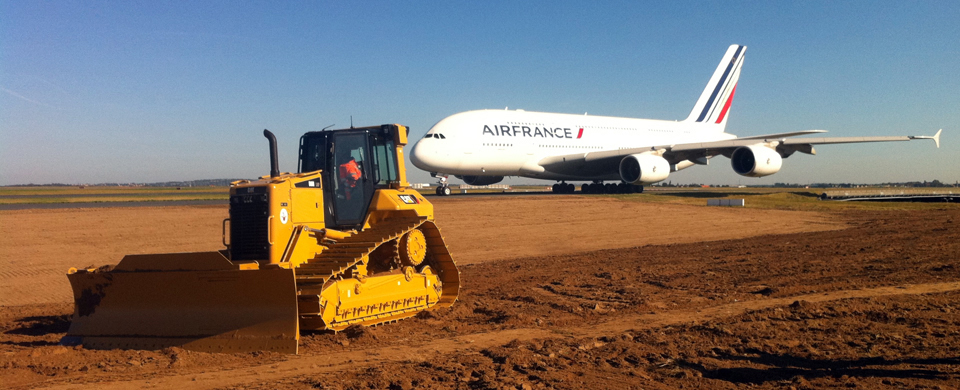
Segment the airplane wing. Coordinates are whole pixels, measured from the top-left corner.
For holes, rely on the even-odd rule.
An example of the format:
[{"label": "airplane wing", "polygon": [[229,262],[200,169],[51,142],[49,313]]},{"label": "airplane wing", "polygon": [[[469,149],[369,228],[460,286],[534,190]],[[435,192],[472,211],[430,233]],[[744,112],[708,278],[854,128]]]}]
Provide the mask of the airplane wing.
[{"label": "airplane wing", "polygon": [[580,172],[596,174],[618,172],[620,159],[629,155],[656,152],[673,165],[688,160],[696,164],[706,164],[707,159],[719,155],[730,157],[734,150],[740,147],[760,144],[775,150],[783,157],[787,157],[796,152],[815,154],[814,145],[852,143],[907,141],[918,139],[933,139],[938,147],[942,129],[933,136],[896,136],[848,137],[787,138],[796,135],[826,132],[822,130],[812,130],[747,137],[708,142],[667,145],[660,145],[564,155],[552,156],[540,160],[539,164],[545,171],[574,175]]},{"label": "airplane wing", "polygon": [[828,130],[804,130],[800,131],[769,134],[743,137],[735,138],[740,140],[749,139],[765,139],[780,138],[811,134],[820,133],[826,133]]}]

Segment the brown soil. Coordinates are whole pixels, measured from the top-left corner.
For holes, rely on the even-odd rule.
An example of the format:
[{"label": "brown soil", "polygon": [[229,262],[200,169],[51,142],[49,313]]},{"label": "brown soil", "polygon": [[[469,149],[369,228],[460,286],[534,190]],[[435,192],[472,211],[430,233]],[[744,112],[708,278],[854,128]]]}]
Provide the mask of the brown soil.
[{"label": "brown soil", "polygon": [[[462,266],[463,289],[460,301],[450,309],[422,313],[415,318],[373,328],[361,328],[339,333],[308,333],[302,336],[300,355],[198,353],[174,348],[161,351],[98,351],[57,345],[69,325],[70,302],[37,294],[36,301],[0,306],[0,383],[11,388],[258,388],[263,389],[578,388],[956,388],[960,378],[960,208],[932,211],[815,213],[636,204],[582,197],[496,197],[437,201],[438,222]],[[97,231],[113,231],[114,223],[90,224],[86,232],[104,248],[128,245],[128,236],[97,235]],[[7,251],[29,254],[19,241],[4,242],[3,270],[43,261],[32,257],[17,264]],[[183,216],[206,213],[223,219],[223,209],[179,208],[168,211]],[[70,257],[70,242],[33,242],[33,248],[55,247],[61,257]],[[189,242],[188,229],[165,227],[170,242]],[[1,214],[3,235],[23,214]],[[76,219],[112,210],[73,210]],[[12,276],[0,279],[5,287]]]},{"label": "brown soil", "polygon": [[[645,245],[739,238],[763,234],[839,229],[845,225],[825,214],[780,211],[655,205],[590,197],[511,196],[507,197],[440,198],[435,202],[437,221],[458,264],[468,264],[503,259]],[[229,216],[226,206],[174,206],[156,207],[69,209],[0,211],[0,306],[68,302],[72,300],[70,287],[65,276],[67,269],[118,263],[125,254],[138,254],[222,250],[222,221]]]}]

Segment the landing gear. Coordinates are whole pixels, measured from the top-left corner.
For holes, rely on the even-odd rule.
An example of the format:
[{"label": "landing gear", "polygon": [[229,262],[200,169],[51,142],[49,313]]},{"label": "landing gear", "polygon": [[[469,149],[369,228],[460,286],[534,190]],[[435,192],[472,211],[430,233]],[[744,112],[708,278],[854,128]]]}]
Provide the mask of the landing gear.
[{"label": "landing gear", "polygon": [[452,194],[452,191],[449,186],[443,185],[436,188],[436,195],[441,196],[448,196]]},{"label": "landing gear", "polygon": [[573,184],[570,184],[563,182],[552,185],[552,193],[557,194],[571,194],[575,192],[576,188]]},{"label": "landing gear", "polygon": [[[618,183],[604,183],[600,181],[590,183],[585,183],[580,186],[580,192],[584,194],[625,194],[642,193],[645,188],[641,185],[635,185],[622,182]],[[576,192],[576,186],[563,182],[552,185],[552,193],[557,194],[571,194]]]},{"label": "landing gear", "polygon": [[436,195],[441,196],[448,196],[452,194],[451,188],[447,185],[447,175],[440,175],[438,181],[438,186],[436,190]]},{"label": "landing gear", "polygon": [[581,187],[581,192],[588,194],[622,194],[643,193],[643,186],[625,183],[621,182],[616,184],[612,183],[593,182],[595,183],[583,184]]}]

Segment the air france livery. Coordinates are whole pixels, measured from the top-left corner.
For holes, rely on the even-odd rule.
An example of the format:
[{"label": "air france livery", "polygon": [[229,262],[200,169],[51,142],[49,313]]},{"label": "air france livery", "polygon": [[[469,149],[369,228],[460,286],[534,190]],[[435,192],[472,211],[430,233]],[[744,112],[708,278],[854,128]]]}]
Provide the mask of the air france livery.
[{"label": "air france livery", "polygon": [[[506,175],[560,181],[553,186],[555,192],[574,192],[574,186],[565,181],[588,181],[580,189],[585,192],[642,192],[642,185],[664,181],[671,173],[696,165],[706,165],[713,156],[722,155],[731,160],[733,170],[742,176],[757,177],[771,175],[779,171],[783,160],[796,152],[815,154],[814,145],[867,142],[904,141],[916,139],[933,139],[939,148],[939,130],[934,136],[820,137],[789,138],[796,136],[826,132],[822,130],[809,130],[756,136],[740,137],[725,132],[744,59],[745,45],[731,45],[726,52],[688,117],[682,121],[672,121],[509,110],[480,110],[457,113],[438,122],[412,147],[411,162],[417,167],[434,175],[454,175],[472,186],[499,183]],[[604,180],[620,183],[603,185]]]}]

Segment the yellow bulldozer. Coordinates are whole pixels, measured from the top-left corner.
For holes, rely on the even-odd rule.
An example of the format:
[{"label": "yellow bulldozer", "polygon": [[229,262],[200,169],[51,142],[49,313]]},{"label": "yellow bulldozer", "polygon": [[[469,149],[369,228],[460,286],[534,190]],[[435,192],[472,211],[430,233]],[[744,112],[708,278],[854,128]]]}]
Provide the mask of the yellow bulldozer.
[{"label": "yellow bulldozer", "polygon": [[98,349],[160,349],[173,346],[208,352],[244,352],[262,350],[296,354],[301,330],[342,330],[355,325],[374,325],[414,316],[420,311],[453,305],[459,295],[459,272],[434,221],[433,206],[407,183],[403,152],[409,129],[398,124],[304,133],[300,141],[299,173],[279,173],[276,139],[267,129],[263,131],[270,144],[271,173],[256,180],[235,181],[230,185],[229,218],[223,221],[224,250],[210,252],[127,255],[116,266],[68,270],[75,301],[75,314],[63,342]]}]

